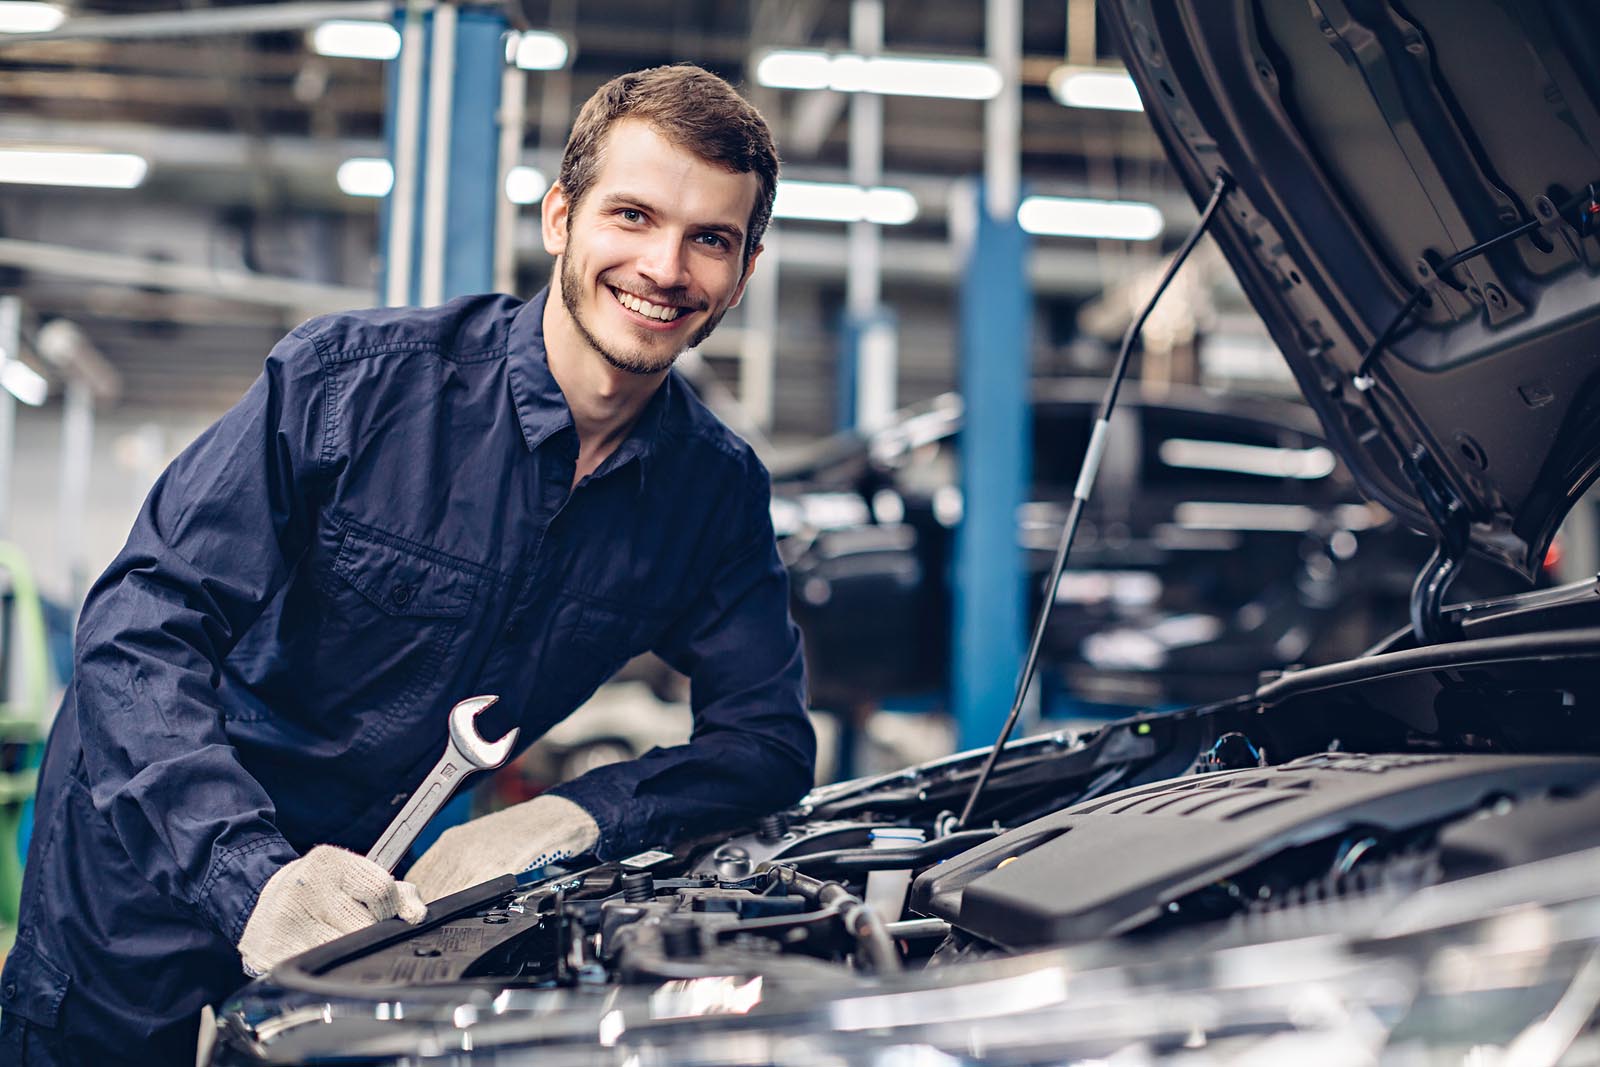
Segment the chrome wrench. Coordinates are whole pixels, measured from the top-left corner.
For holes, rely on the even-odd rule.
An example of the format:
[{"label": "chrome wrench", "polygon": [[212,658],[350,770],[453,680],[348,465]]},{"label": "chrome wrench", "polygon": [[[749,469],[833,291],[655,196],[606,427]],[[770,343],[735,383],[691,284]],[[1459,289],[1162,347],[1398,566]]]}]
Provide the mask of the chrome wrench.
[{"label": "chrome wrench", "polygon": [[465,778],[476,771],[499,768],[509,756],[520,730],[514,727],[496,742],[487,742],[478,733],[474,721],[481,712],[497,702],[498,696],[484,695],[460,701],[450,711],[447,747],[443,755],[368,853],[366,857],[391,872],[430,818],[442,807]]}]

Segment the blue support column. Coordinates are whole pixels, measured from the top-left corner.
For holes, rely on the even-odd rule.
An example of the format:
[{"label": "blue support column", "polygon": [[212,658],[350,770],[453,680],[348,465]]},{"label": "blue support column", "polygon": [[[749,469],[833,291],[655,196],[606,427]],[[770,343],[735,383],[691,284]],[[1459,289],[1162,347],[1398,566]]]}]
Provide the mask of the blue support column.
[{"label": "blue support column", "polygon": [[[493,289],[495,206],[503,191],[496,188],[501,75],[505,62],[504,36],[509,25],[498,7],[457,5],[448,14],[438,9],[421,15],[421,34],[407,34],[405,9],[397,11],[395,22],[407,47],[418,44],[418,97],[414,112],[408,114],[402,104],[406,65],[405,54],[389,68],[386,134],[391,160],[398,174],[404,162],[396,156],[408,132],[416,149],[415,179],[408,190],[402,180],[385,202],[380,240],[387,251],[379,291],[387,293],[395,257],[389,240],[401,212],[410,235],[409,262],[400,264],[409,282],[390,302],[417,304]],[[445,167],[430,166],[430,129],[438,96],[446,110]],[[444,227],[437,246],[429,241],[428,199],[438,180],[443,182]],[[437,256],[442,277],[436,293],[425,286],[430,258]],[[436,47],[436,34],[442,31],[454,37],[453,45],[442,55]],[[450,75],[447,82],[435,77],[435,59],[447,61]],[[409,131],[399,128],[410,117]]]},{"label": "blue support column", "polygon": [[893,309],[880,304],[871,313],[857,314],[846,311],[841,320],[839,356],[836,381],[836,429],[842,431],[860,428],[864,432],[882,429],[893,407],[898,320]]},{"label": "blue support column", "polygon": [[1025,647],[1026,619],[1024,559],[1017,535],[1017,514],[1031,484],[1030,321],[1031,295],[1027,270],[1028,238],[1013,216],[997,221],[984,206],[982,189],[975,184],[969,191],[970,233],[961,254],[959,381],[965,404],[960,446],[960,474],[963,497],[962,520],[957,532],[953,575],[952,704],[961,748],[993,744],[1009,710]]}]

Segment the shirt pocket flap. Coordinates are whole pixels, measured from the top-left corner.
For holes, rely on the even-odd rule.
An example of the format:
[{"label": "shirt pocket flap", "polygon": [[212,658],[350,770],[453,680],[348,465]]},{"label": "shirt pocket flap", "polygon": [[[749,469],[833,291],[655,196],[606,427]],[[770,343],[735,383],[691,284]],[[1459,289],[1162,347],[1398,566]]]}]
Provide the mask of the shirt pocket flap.
[{"label": "shirt pocket flap", "polygon": [[6,962],[0,1006],[41,1027],[52,1027],[56,1025],[59,1008],[71,982],[70,977],[37,952],[26,941],[18,940],[14,945]]},{"label": "shirt pocket flap", "polygon": [[377,538],[361,530],[353,528],[347,531],[334,565],[336,573],[386,613],[399,616],[450,618],[463,616],[471,605],[476,580],[464,571]]}]

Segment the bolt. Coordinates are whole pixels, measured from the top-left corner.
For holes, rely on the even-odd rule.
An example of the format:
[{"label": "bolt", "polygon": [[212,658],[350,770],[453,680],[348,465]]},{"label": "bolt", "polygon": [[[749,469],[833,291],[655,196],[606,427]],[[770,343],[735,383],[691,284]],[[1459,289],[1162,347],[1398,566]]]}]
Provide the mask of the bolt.
[{"label": "bolt", "polygon": [[775,842],[780,840],[788,833],[789,825],[786,815],[780,813],[774,813],[762,817],[758,822],[758,835],[762,841]]},{"label": "bolt", "polygon": [[648,871],[639,871],[625,874],[622,879],[623,900],[628,903],[648,903],[654,899],[654,878]]}]

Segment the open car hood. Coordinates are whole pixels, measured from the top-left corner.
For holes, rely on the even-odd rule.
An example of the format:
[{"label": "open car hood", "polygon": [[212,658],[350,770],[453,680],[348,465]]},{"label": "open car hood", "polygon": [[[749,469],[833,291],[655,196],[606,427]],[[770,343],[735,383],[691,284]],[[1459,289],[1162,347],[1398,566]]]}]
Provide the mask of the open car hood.
[{"label": "open car hood", "polygon": [[[1233,183],[1212,226],[1216,238],[1338,449],[1367,493],[1420,530],[1455,529],[1455,538],[1531,578],[1563,516],[1596,474],[1600,451],[1600,219],[1593,212],[1591,183],[1600,183],[1600,36],[1587,0],[1162,0],[1110,0],[1101,7],[1145,103],[1148,115],[1191,195],[1202,202],[1221,173]],[[1536,228],[1452,267],[1450,257],[1522,225]],[[1412,298],[1416,307],[1365,365],[1362,360]]]}]

